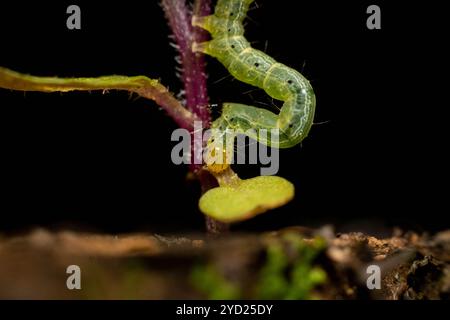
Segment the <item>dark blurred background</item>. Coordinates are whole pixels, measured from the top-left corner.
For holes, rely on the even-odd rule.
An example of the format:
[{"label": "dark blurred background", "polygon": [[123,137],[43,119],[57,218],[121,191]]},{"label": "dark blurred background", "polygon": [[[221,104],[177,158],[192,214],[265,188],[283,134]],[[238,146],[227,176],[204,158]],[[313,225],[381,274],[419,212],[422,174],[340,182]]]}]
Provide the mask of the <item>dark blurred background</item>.
[{"label": "dark blurred background", "polygon": [[[299,70],[311,81],[317,96],[316,125],[301,146],[281,151],[279,175],[291,180],[297,188],[296,199],[288,205],[232,227],[238,231],[272,230],[292,225],[316,226],[333,223],[340,230],[379,232],[397,226],[407,229],[435,231],[448,228],[448,119],[443,114],[449,103],[438,98],[446,92],[439,89],[440,77],[449,54],[445,46],[449,34],[439,25],[445,21],[436,17],[445,10],[437,4],[417,5],[409,1],[259,1],[259,9],[252,10],[246,27],[248,39],[279,61]],[[186,179],[187,167],[173,165],[169,156],[174,143],[169,139],[176,126],[154,102],[129,96],[127,92],[46,94],[0,91],[1,164],[0,171],[0,232],[23,231],[35,226],[115,232],[141,231],[174,233],[204,231],[204,220],[197,208],[199,189],[197,184]],[[175,75],[175,51],[169,44],[169,30],[157,0],[114,3],[103,1],[78,1],[0,2],[0,65],[22,72],[39,75],[68,77],[116,74],[141,75],[158,78],[174,92],[178,92],[182,85]],[[270,104],[271,100],[262,90],[245,93],[254,88],[232,79],[218,62],[208,58],[208,66],[211,103],[238,102],[256,105]],[[382,9],[382,30],[366,29],[366,7],[377,3]],[[82,14],[82,30],[66,29],[66,8],[71,4],[79,4]],[[258,166],[234,166],[241,178],[259,174]]]}]

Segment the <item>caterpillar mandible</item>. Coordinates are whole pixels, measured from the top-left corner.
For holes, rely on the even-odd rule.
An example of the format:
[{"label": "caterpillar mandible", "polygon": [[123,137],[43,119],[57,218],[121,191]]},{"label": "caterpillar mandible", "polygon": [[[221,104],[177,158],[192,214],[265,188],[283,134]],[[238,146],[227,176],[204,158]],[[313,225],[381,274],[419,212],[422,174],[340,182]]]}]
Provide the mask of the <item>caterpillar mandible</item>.
[{"label": "caterpillar mandible", "polygon": [[[246,105],[234,103],[224,103],[221,116],[213,122],[212,127],[221,132],[231,129],[238,134],[246,134],[261,143],[278,148],[289,148],[301,142],[308,134],[313,122],[316,101],[314,91],[308,80],[297,71],[275,60],[263,52],[253,48],[244,36],[244,30],[243,23],[250,5],[255,0],[218,0],[214,14],[207,16],[193,16],[192,25],[205,29],[211,34],[212,40],[200,43],[194,43],[192,48],[193,52],[201,52],[217,58],[236,79],[262,89],[273,98],[284,102],[278,115],[268,110]],[[279,129],[278,143],[274,146],[269,139],[262,139],[257,133],[262,129]],[[213,164],[208,167],[213,171],[222,171],[226,166]],[[256,134],[246,133],[248,129],[253,129]],[[208,142],[209,146],[214,137]]]}]

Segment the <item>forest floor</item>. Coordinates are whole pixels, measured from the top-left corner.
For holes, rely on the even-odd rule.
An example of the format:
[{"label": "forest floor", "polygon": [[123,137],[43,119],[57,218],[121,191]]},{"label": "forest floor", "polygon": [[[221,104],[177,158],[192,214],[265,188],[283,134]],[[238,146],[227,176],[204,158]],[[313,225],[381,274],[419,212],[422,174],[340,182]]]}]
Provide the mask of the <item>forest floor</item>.
[{"label": "forest floor", "polygon": [[[293,227],[275,232],[259,234],[229,234],[215,239],[202,236],[168,237],[155,234],[133,234],[116,236],[65,231],[55,232],[39,229],[20,236],[0,236],[0,299],[191,299],[214,298],[262,298],[367,299],[450,299],[450,230],[431,235],[397,231],[389,238],[381,239],[360,233],[335,234],[329,226],[316,230],[299,227]],[[79,265],[81,290],[69,290],[66,282],[76,283],[71,273],[66,272],[69,265]],[[377,270],[380,270],[380,282],[377,284]],[[305,246],[314,248],[304,251]]]}]

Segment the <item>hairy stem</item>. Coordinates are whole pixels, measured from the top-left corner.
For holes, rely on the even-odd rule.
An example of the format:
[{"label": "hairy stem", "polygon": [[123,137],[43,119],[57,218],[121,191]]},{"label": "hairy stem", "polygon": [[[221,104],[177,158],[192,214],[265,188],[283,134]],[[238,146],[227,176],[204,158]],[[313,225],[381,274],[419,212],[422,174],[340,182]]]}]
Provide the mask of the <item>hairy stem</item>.
[{"label": "hairy stem", "polygon": [[[207,78],[205,70],[204,54],[192,52],[192,46],[193,42],[205,42],[208,38],[208,33],[200,28],[193,27],[191,23],[192,15],[184,0],[162,0],[162,6],[173,33],[177,49],[180,55],[181,67],[181,77],[183,82],[187,108],[191,110],[202,120],[203,128],[206,129],[210,126],[211,119],[207,89]],[[190,168],[191,171],[196,173],[199,179],[203,193],[214,187],[218,186],[217,182],[210,173],[202,169],[202,165],[197,165],[193,164]],[[207,232],[211,235],[221,234],[227,231],[229,227],[228,224],[223,223],[209,217],[205,217]],[[193,14],[197,16],[203,16],[211,14],[211,0],[195,0],[193,7]],[[194,159],[194,153],[191,158]]]},{"label": "hairy stem", "polygon": [[162,85],[156,80],[141,76],[130,77],[117,75],[94,78],[68,78],[46,77],[40,77],[22,74],[5,68],[0,67],[0,88],[24,91],[57,92],[101,90],[124,90],[136,93],[145,98],[153,100],[167,112],[177,123],[181,127],[192,130],[194,121],[198,120],[197,116],[182,106],[180,102]]},{"label": "hairy stem", "polygon": [[[208,105],[209,103],[207,91],[206,75],[204,65],[204,55],[192,52],[191,48],[194,41],[203,41],[207,38],[207,34],[202,30],[193,27],[191,23],[192,18],[192,14],[184,0],[162,0],[162,6],[171,29],[173,33],[176,46],[180,56],[181,68],[181,77],[183,82],[186,101],[186,107],[193,112],[202,120],[204,128],[209,127],[210,119],[210,111]],[[197,0],[194,4],[194,15],[200,15],[209,14],[210,10],[210,0]]]}]

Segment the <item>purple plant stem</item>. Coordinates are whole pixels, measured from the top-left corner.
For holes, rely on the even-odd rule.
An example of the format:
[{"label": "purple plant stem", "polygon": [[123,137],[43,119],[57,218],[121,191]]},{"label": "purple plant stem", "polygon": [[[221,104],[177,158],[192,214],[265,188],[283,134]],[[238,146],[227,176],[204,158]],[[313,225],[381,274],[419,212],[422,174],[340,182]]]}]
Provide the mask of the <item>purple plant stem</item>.
[{"label": "purple plant stem", "polygon": [[[191,23],[192,18],[192,14],[186,5],[185,0],[162,0],[162,6],[168,20],[169,25],[173,32],[178,51],[180,55],[182,67],[182,71],[181,75],[184,86],[186,101],[186,107],[194,113],[202,122],[202,126],[205,130],[210,127],[211,119],[207,89],[207,76],[205,70],[205,66],[204,55],[199,53],[193,53],[191,49],[193,42],[202,42],[208,40],[208,33],[200,28],[194,28]],[[203,170],[201,164],[192,164],[190,170],[197,174],[201,185],[202,193],[212,188],[217,186],[217,182],[207,171]],[[211,235],[219,235],[229,230],[229,225],[206,216],[206,224],[207,232]],[[203,16],[211,14],[211,0],[194,0],[193,13],[198,16]],[[199,156],[195,152],[195,148],[203,147],[203,145],[193,146],[192,160]],[[195,138],[192,143],[195,144]]]},{"label": "purple plant stem", "polygon": [[[211,120],[211,115],[209,105],[209,101],[207,89],[207,75],[205,69],[205,63],[204,54],[200,53],[193,53],[195,57],[195,66],[197,78],[196,80],[197,82],[198,93],[197,98],[197,106],[199,106],[202,112],[198,115],[206,122],[205,126],[209,127]],[[205,16],[211,14],[211,0],[195,0],[193,11],[195,15],[200,16]],[[203,42],[209,40],[209,33],[202,29],[197,27],[193,27],[194,41],[198,43]]]}]

